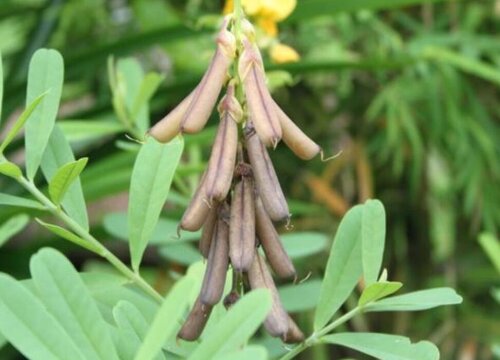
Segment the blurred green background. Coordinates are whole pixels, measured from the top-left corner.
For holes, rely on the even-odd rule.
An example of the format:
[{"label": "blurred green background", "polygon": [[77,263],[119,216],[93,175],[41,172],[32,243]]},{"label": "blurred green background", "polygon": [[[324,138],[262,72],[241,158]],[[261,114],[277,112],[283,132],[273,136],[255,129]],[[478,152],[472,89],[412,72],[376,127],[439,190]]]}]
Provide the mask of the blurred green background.
[{"label": "blurred green background", "polygon": [[[500,279],[476,240],[483,231],[498,235],[500,216],[500,0],[457,1],[387,0],[300,0],[293,14],[279,24],[278,38],[301,53],[300,62],[276,65],[266,57],[268,76],[276,100],[313,139],[322,145],[327,155],[343,151],[335,160],[302,162],[283,145],[271,154],[293,213],[294,231],[327,234],[325,244],[312,236],[296,240],[320,245],[296,260],[303,277],[311,271],[313,281],[320,276],[326,261],[330,242],[342,215],[353,205],[374,197],[382,199],[387,211],[388,225],[387,248],[384,262],[390,279],[405,282],[405,291],[443,285],[455,287],[465,300],[461,306],[421,313],[368,316],[350,324],[355,331],[388,331],[433,341],[440,347],[443,359],[494,359],[492,344],[500,339],[500,308],[490,292]],[[224,5],[221,1],[113,0],[1,0],[0,5],[0,48],[4,64],[4,98],[0,134],[25,103],[27,68],[33,51],[44,46],[58,49],[65,57],[65,84],[59,121],[79,156],[90,156],[90,164],[81,178],[95,234],[125,259],[128,255],[125,243],[117,241],[121,212],[126,211],[128,185],[137,146],[128,139],[113,110],[107,67],[108,58],[112,55],[127,84],[133,88],[134,76],[142,73],[130,56],[139,61],[144,72],[156,71],[165,78],[150,104],[152,124],[166,114],[199,80],[212,54],[214,33]],[[22,277],[27,276],[29,256],[39,247],[49,245],[61,248],[82,269],[103,266],[84,251],[56,240],[39,227],[32,224],[0,250],[0,270]],[[187,137],[185,154],[165,211],[165,226],[172,226],[179,218],[207,160],[216,122],[215,117],[203,133]],[[146,255],[147,275],[160,289],[168,287],[169,272],[198,259],[194,243],[165,247],[160,236],[156,244]],[[324,359],[350,355],[343,350],[319,347],[303,354],[303,358]],[[18,187],[2,177],[0,184],[3,193],[22,194]],[[19,139],[7,157],[22,162],[22,143]],[[0,207],[0,223],[20,211],[12,207]],[[310,306],[299,315],[302,324],[310,324]],[[0,354],[4,358],[16,358],[15,352],[7,346]]]}]

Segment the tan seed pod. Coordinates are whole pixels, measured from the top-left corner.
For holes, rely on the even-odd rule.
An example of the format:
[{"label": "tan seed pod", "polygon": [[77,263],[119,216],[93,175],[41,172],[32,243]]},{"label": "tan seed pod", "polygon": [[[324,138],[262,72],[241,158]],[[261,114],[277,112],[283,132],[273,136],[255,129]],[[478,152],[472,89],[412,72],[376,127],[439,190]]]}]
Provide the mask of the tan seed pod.
[{"label": "tan seed pod", "polygon": [[197,189],[184,213],[179,226],[180,229],[194,232],[200,229],[206,220],[210,211],[210,207],[206,198],[204,186],[205,174],[204,174]]},{"label": "tan seed pod", "polygon": [[296,272],[294,266],[291,260],[283,247],[282,243],[278,234],[262,203],[260,197],[256,197],[255,209],[256,217],[256,233],[258,237],[269,263],[274,272],[278,277],[285,278],[296,277]]},{"label": "tan seed pod", "polygon": [[[205,186],[206,195],[209,201],[213,200],[221,201],[226,198],[231,186],[236,160],[238,141],[238,129],[236,121],[233,117],[231,112],[222,108],[221,120],[220,122],[208,165]],[[234,87],[231,86],[228,92],[234,93]]]},{"label": "tan seed pod", "polygon": [[218,216],[219,208],[219,204],[212,204],[212,208],[210,210],[206,220],[203,225],[201,236],[199,243],[199,249],[204,258],[208,258],[211,243],[214,231]]},{"label": "tan seed pod", "polygon": [[288,116],[277,104],[273,101],[282,129],[283,140],[290,149],[300,158],[304,160],[309,160],[318,155],[321,151],[321,147],[317,144],[302,131]]},{"label": "tan seed pod", "polygon": [[250,267],[256,251],[255,240],[255,219],[254,196],[254,190],[253,179],[249,176],[243,176],[237,183],[235,187],[232,199],[230,220],[229,247],[231,263],[234,269],[240,272],[247,271]]},{"label": "tan seed pod", "polygon": [[251,289],[266,288],[270,290],[272,297],[272,307],[264,322],[265,329],[273,336],[278,337],[283,337],[287,334],[289,327],[289,317],[282,305],[275,285],[264,259],[257,253],[251,266],[248,272],[248,277]]},{"label": "tan seed pod", "polygon": [[229,243],[228,245],[229,230],[228,226],[222,217],[219,217],[216,225],[210,247],[207,265],[200,293],[200,299],[203,304],[215,305],[221,300],[223,293],[228,265],[228,259]]},{"label": "tan seed pod", "polygon": [[245,96],[249,113],[249,117],[253,122],[257,133],[261,140],[266,146],[275,148],[282,137],[282,131],[279,119],[277,115],[273,100],[266,86],[264,69],[259,51],[257,47],[247,39],[243,40],[244,48],[239,60],[238,69],[239,75],[242,80]]},{"label": "tan seed pod", "polygon": [[288,331],[285,336],[282,337],[283,342],[288,343],[286,344],[299,343],[305,341],[305,337],[303,333],[298,326],[290,316],[288,316],[289,320],[288,327]]},{"label": "tan seed pod", "polygon": [[229,68],[235,57],[236,41],[233,34],[226,29],[224,25],[217,38],[217,48],[210,64],[195,92],[193,100],[185,113],[180,126],[181,132],[186,133],[196,133],[203,129],[211,114],[223,85],[227,78],[227,73]]},{"label": "tan seed pod", "polygon": [[267,150],[262,143],[251,126],[247,125],[245,129],[245,134],[246,148],[252,168],[257,189],[267,212],[273,221],[281,221],[290,218],[288,205],[282,190],[277,176]]},{"label": "tan seed pod", "polygon": [[199,338],[209,318],[210,314],[212,310],[212,306],[204,304],[200,301],[200,298],[198,298],[195,303],[185,322],[177,335],[178,338],[188,341],[193,341]]},{"label": "tan seed pod", "polygon": [[168,142],[174,138],[180,131],[180,124],[190,104],[193,99],[196,92],[196,88],[169,113],[162,119],[155,124],[149,131],[149,135],[153,136],[157,141],[164,143]]}]

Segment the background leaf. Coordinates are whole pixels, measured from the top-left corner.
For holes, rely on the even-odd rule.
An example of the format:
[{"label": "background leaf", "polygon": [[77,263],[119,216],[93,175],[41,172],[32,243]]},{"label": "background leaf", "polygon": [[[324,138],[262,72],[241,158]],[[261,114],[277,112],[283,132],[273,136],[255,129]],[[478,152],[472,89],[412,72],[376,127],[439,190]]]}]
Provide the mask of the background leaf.
[{"label": "background leaf", "polygon": [[54,126],[62,91],[64,67],[62,56],[55,50],[41,49],[36,51],[31,60],[29,71],[26,102],[27,106],[35,100],[40,95],[46,93],[39,106],[35,109],[25,127],[26,167],[28,179],[33,179],[40,164],[51,133]]},{"label": "background leaf", "polygon": [[167,144],[160,144],[150,136],[142,147],[136,159],[134,166],[130,187],[130,195],[128,212],[130,244],[130,249],[133,269],[137,271],[144,251],[157,223],[162,208],[169,192],[171,183],[183,149],[183,141],[178,138]]},{"label": "background leaf", "polygon": [[323,234],[315,232],[294,232],[292,233],[286,233],[280,235],[283,245],[288,255],[293,259],[297,259],[319,253],[325,249],[328,243],[327,237]]},{"label": "background leaf", "polygon": [[76,161],[70,162],[60,167],[51,179],[49,183],[49,194],[52,200],[56,205],[60,204],[69,188],[78,177],[85,167],[89,158],[82,158]]},{"label": "background leaf", "polygon": [[42,204],[34,200],[24,198],[12,195],[0,193],[0,205],[9,206],[28,208],[42,210],[45,208]]},{"label": "background leaf", "polygon": [[358,205],[349,210],[342,220],[337,231],[329,256],[321,289],[318,305],[316,309],[314,321],[314,328],[316,331],[323,328],[352,292],[362,273],[361,250],[361,226],[363,210],[363,206]]},{"label": "background leaf", "polygon": [[479,237],[479,241],[483,249],[486,253],[497,270],[500,274],[500,242],[491,234],[484,233]]},{"label": "background leaf", "polygon": [[0,226],[0,246],[1,246],[12,237],[24,229],[29,222],[30,219],[28,215],[24,214],[19,214],[10,218],[2,224]]},{"label": "background leaf", "polygon": [[401,336],[376,333],[363,333],[341,333],[325,336],[321,340],[329,343],[348,347],[372,356],[378,359],[385,360],[439,360],[439,351],[435,345],[427,341],[423,341],[412,344],[408,338]]},{"label": "background leaf", "polygon": [[384,205],[378,200],[368,200],[363,207],[361,236],[362,234],[362,251],[363,273],[366,286],[368,286],[376,282],[379,274],[382,263],[385,242],[386,224]]}]

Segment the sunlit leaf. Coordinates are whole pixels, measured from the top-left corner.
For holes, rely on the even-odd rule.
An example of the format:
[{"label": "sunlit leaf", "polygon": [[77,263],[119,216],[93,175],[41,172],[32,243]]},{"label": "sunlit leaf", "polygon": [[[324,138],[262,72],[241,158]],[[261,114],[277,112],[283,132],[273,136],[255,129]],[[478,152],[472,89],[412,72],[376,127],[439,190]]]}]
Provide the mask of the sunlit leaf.
[{"label": "sunlit leaf", "polygon": [[149,137],[147,141],[142,147],[135,161],[130,187],[130,193],[128,213],[128,225],[130,240],[130,249],[133,269],[138,270],[142,257],[144,251],[152,235],[158,221],[161,210],[166,200],[174,174],[182,153],[183,147],[183,140],[177,139],[167,144],[160,144],[154,138]]},{"label": "sunlit leaf", "polygon": [[363,306],[371,302],[376,301],[394,293],[400,289],[403,284],[399,282],[390,282],[385,281],[381,282],[374,283],[365,288],[360,297],[358,304],[359,306]]},{"label": "sunlit leaf", "polygon": [[20,167],[15,164],[11,162],[4,160],[0,159],[0,174],[10,177],[14,178],[18,178],[22,177],[22,173]]},{"label": "sunlit leaf", "polygon": [[43,154],[48,143],[54,125],[58,110],[62,91],[64,67],[62,55],[55,50],[41,49],[36,51],[31,60],[29,70],[26,102],[27,106],[42,94],[46,93],[41,102],[35,109],[26,123],[25,128],[26,168],[28,178],[33,179],[41,163]]},{"label": "sunlit leaf", "polygon": [[324,336],[321,341],[332,344],[344,346],[351,348],[374,357],[381,360],[439,360],[439,350],[435,345],[427,341],[421,341],[417,343],[412,343],[408,338],[401,336],[376,333],[363,333],[341,333]]},{"label": "sunlit leaf", "polygon": [[362,273],[361,248],[361,227],[363,210],[363,206],[358,205],[349,210],[342,220],[337,231],[330,253],[325,272],[325,276],[322,285],[318,305],[315,313],[314,326],[315,330],[319,330],[326,324],[352,292]]}]

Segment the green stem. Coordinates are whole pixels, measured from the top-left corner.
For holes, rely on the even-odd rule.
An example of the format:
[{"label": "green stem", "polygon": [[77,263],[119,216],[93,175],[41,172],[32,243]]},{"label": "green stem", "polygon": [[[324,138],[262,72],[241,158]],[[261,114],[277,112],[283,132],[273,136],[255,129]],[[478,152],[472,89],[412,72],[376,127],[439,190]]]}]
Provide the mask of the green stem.
[{"label": "green stem", "polygon": [[134,272],[128,267],[117,257],[112,253],[86,230],[58,207],[35,186],[34,183],[23,177],[17,179],[19,183],[39,201],[45,206],[48,211],[67,225],[72,231],[83,239],[89,242],[96,249],[98,254],[104,258],[116,268],[121,273],[130,280],[139,286],[143,291],[149,295],[159,303],[163,301],[162,296],[143,279],[139,274]]},{"label": "green stem", "polygon": [[300,353],[309,347],[313,346],[321,341],[321,337],[329,333],[334,329],[344,323],[348,321],[359,313],[363,309],[360,307],[356,307],[342,316],[337,319],[326,326],[322,329],[310,335],[305,341],[291,349],[289,352],[281,357],[280,360],[288,360],[293,358]]}]

